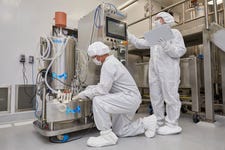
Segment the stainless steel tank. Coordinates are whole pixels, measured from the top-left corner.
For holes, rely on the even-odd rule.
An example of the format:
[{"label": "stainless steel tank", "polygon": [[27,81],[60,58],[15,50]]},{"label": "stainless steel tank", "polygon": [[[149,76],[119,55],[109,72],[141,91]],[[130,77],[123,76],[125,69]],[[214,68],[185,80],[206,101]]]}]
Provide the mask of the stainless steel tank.
[{"label": "stainless steel tank", "polygon": [[137,63],[135,67],[135,69],[137,73],[134,77],[136,82],[139,88],[140,87],[149,87],[149,83],[148,78],[149,77],[148,74],[149,66],[149,62],[146,62],[142,63]]},{"label": "stainless steel tank", "polygon": [[[57,122],[69,120],[75,120],[87,117],[91,115],[92,111],[91,112],[92,105],[92,101],[87,99],[78,99],[80,100],[71,101],[68,103],[55,103],[54,101],[48,102],[46,108],[47,106],[47,112],[46,117],[49,123],[50,122]],[[66,107],[70,108],[70,110],[76,110],[73,112],[66,110]],[[64,110],[64,111],[61,110],[65,109]]]},{"label": "stainless steel tank", "polygon": [[[52,47],[51,53],[51,57],[53,57],[57,54],[61,54],[54,60],[52,67],[51,68],[52,76],[53,76],[51,85],[54,89],[58,90],[63,89],[68,89],[68,86],[66,85],[70,85],[72,81],[75,71],[75,40],[71,39],[68,40],[68,42],[66,42],[66,38],[62,37],[52,37],[53,44]],[[66,45],[62,52],[62,48],[61,48],[65,43]],[[58,80],[62,81],[64,83],[60,83]]]}]

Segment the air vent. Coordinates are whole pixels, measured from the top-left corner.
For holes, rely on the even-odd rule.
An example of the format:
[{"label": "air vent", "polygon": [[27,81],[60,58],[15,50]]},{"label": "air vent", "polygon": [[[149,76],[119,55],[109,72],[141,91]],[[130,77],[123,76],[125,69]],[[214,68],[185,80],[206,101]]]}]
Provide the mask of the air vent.
[{"label": "air vent", "polygon": [[10,97],[10,93],[11,95],[10,90],[10,86],[0,86],[0,112],[9,112]]},{"label": "air vent", "polygon": [[36,86],[34,85],[16,85],[16,109],[17,113],[19,111],[28,111],[33,110],[35,109],[36,97],[35,93],[37,92],[35,92]]}]

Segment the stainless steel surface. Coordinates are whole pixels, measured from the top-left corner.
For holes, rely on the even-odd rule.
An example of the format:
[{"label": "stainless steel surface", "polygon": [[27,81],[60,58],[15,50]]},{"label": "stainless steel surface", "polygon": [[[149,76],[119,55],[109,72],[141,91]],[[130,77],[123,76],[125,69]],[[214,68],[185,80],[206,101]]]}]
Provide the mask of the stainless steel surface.
[{"label": "stainless steel surface", "polygon": [[144,17],[140,19],[129,24],[128,23],[128,27],[136,24],[149,18],[150,17],[150,19],[153,15],[154,16],[160,12],[168,10],[172,8],[185,2],[187,0],[183,0],[178,2],[177,2],[167,7],[166,7],[155,13],[154,13],[150,16]]},{"label": "stainless steel surface", "polygon": [[222,82],[221,80],[222,88],[222,92],[223,106],[223,112],[225,115],[225,66],[224,68],[225,64],[225,53],[221,51],[220,52],[220,56],[221,70],[221,76],[222,80],[221,78]]},{"label": "stainless steel surface", "polygon": [[[94,10],[87,15],[81,18],[78,23],[78,44],[77,46],[80,51],[84,53],[87,53],[88,46],[93,42],[97,41],[98,40],[102,41],[104,39],[102,39],[103,37],[99,35],[98,37],[98,32],[97,32],[93,29],[95,28],[93,23],[94,21],[94,14],[95,10]],[[88,67],[87,75],[86,79],[86,83],[89,84],[94,84],[98,83],[100,76],[100,68],[93,63],[90,59],[86,58],[86,61],[88,62],[80,62],[83,63],[87,63]],[[84,73],[81,74],[85,74],[85,71]],[[83,61],[85,61],[84,59]],[[85,80],[84,78],[83,80]],[[93,30],[95,31],[92,31]]]},{"label": "stainless steel surface", "polygon": [[[68,103],[65,104],[61,103],[48,102],[47,104],[46,111],[47,109],[46,116],[47,122],[56,122],[70,120],[75,120],[83,117],[83,118],[90,115],[91,113],[91,106],[92,108],[91,101],[89,100],[79,100],[75,101],[72,101]],[[78,109],[76,108],[80,107],[80,112],[70,113],[66,113],[66,111],[61,112],[60,109],[61,106],[62,108],[62,105],[66,105],[66,107],[68,107],[73,110],[74,109]]]},{"label": "stainless steel surface", "polygon": [[209,33],[206,28],[206,30],[203,31],[203,36],[204,54],[204,69],[205,93],[205,103],[206,119],[212,121],[214,121],[214,117],[213,100],[214,96],[213,91],[212,71],[211,50],[210,46]]},{"label": "stainless steel surface", "polygon": [[208,29],[209,29],[209,18],[208,13],[209,15],[208,8],[208,0],[204,0],[205,12],[205,28]]},{"label": "stainless steel surface", "polygon": [[183,88],[191,88],[190,77],[190,73],[191,71],[189,69],[189,65],[190,67],[189,62],[189,58],[183,58],[185,59],[181,59],[180,62],[180,75],[181,73],[180,78],[180,86],[178,87]]},{"label": "stainless steel surface", "polygon": [[[56,59],[53,64],[51,68],[51,72],[54,73],[56,73],[58,75],[67,74],[67,78],[66,79],[62,78],[60,78],[61,81],[69,85],[70,85],[74,76],[75,70],[75,47],[76,45],[75,40],[71,39],[70,38],[65,48],[65,51],[58,57]],[[53,37],[54,46],[54,51],[52,48],[51,52],[51,56],[54,57],[58,52],[59,51],[55,49],[56,47],[60,47],[63,41],[63,38],[57,37]],[[55,79],[54,78],[51,84],[53,88],[58,90],[61,89],[68,89],[68,86],[65,85],[61,83]]]},{"label": "stainless steel surface", "polygon": [[225,34],[225,30],[224,27],[221,26],[216,23],[211,23],[210,28],[210,34],[211,34],[210,38],[211,42],[214,42],[212,43],[223,51],[225,51],[225,47],[224,42],[225,39],[223,38],[225,37],[220,35]]},{"label": "stainless steel surface", "polygon": [[44,84],[43,87],[42,92],[43,90],[42,95],[42,119],[41,117],[42,121],[45,121],[46,119],[46,87]]},{"label": "stainless steel surface", "polygon": [[121,8],[118,10],[123,10],[133,4],[139,0],[134,0],[132,1]]},{"label": "stainless steel surface", "polygon": [[[41,37],[40,38],[40,53],[43,55],[46,51],[47,46],[47,42],[45,38]],[[47,69],[48,65],[50,64],[50,60],[48,61],[44,61],[43,64],[43,69]]]},{"label": "stainless steel surface", "polygon": [[[108,8],[104,6],[106,5],[101,5],[102,10],[100,8],[101,14],[101,28],[97,28],[94,24],[94,18],[95,10],[92,11],[86,15],[81,18],[78,23],[78,50],[82,51],[85,55],[89,45],[96,41],[101,41],[107,45],[108,45],[110,49],[111,49],[110,54],[114,54],[114,56],[118,58],[121,62],[125,62],[126,65],[128,60],[127,53],[127,46],[120,43],[124,42],[124,40],[119,40],[121,39],[114,38],[107,36],[106,31],[106,17],[108,17],[121,21],[125,18],[122,18],[108,10]],[[89,85],[97,84],[99,82],[100,74],[100,67],[95,65],[89,58],[86,63],[88,64],[87,75],[85,83]]]},{"label": "stainless steel surface", "polygon": [[56,136],[57,135],[61,135],[67,133],[69,133],[82,130],[85,129],[93,127],[93,123],[83,124],[79,124],[77,123],[72,126],[69,128],[57,130],[52,130],[54,131],[40,129],[38,125],[37,127],[38,122],[37,124],[38,121],[36,121],[33,123],[33,127],[42,135],[48,137]]},{"label": "stainless steel surface", "polygon": [[217,8],[217,0],[213,0],[214,13],[214,17],[215,21],[214,19],[215,23],[218,23],[218,19]]},{"label": "stainless steel surface", "polygon": [[[184,25],[185,15],[185,11],[182,11],[182,21]],[[182,6],[182,10],[185,10],[185,3],[183,3]]]},{"label": "stainless steel surface", "polygon": [[[225,10],[225,0],[223,0],[223,10]],[[223,11],[223,21],[225,21],[225,11]],[[225,23],[223,23],[223,27],[225,27]]]},{"label": "stainless steel surface", "polygon": [[191,92],[192,98],[191,97],[192,101],[192,111],[196,112],[200,112],[200,105],[201,101],[200,92],[200,70],[198,68],[197,58],[195,57],[190,57],[189,64],[190,75]]},{"label": "stainless steel surface", "polygon": [[179,30],[182,34],[184,36],[192,35],[196,33],[202,32],[203,28],[204,30],[205,24],[205,18],[203,17],[199,17],[197,18],[196,18],[190,21],[188,21],[183,24],[178,25],[173,28],[175,28]]},{"label": "stainless steel surface", "polygon": [[136,67],[135,72],[137,72],[134,76],[136,82],[139,88],[140,87],[149,87],[148,75],[149,67],[149,62],[144,62],[146,63],[137,63],[135,67],[135,69]]},{"label": "stainless steel surface", "polygon": [[53,122],[49,122],[49,130],[52,131],[54,130],[54,126]]},{"label": "stainless steel surface", "polygon": [[[4,111],[0,111],[0,114],[9,113],[11,109],[10,104],[11,106],[11,86],[9,85],[0,85],[0,89],[3,88],[5,89],[6,87],[7,91],[7,97],[6,101],[8,102],[6,102],[7,104],[6,108],[7,107],[6,109],[8,110]],[[5,99],[0,99],[3,100]],[[2,94],[1,96],[3,96]]]},{"label": "stainless steel surface", "polygon": [[151,10],[153,6],[152,5],[152,0],[148,0],[149,4],[148,8],[149,6],[148,10],[149,8],[149,30],[153,29],[152,28],[152,11]]},{"label": "stainless steel surface", "polygon": [[[204,86],[203,73],[202,74],[203,69],[203,65],[202,60],[198,59],[194,56],[191,56],[187,58],[182,58],[180,61],[180,67],[181,71],[180,80],[181,78],[180,86],[178,87],[183,88],[193,88],[194,85],[192,84],[197,84],[195,80],[192,79],[195,78],[197,79],[199,83],[199,87],[203,87]],[[192,69],[196,69],[196,73],[195,70]]]}]

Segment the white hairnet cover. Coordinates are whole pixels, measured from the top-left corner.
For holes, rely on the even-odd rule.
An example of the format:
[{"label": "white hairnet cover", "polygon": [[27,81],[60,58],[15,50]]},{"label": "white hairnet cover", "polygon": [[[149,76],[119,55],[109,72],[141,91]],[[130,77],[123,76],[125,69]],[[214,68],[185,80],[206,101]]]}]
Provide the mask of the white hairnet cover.
[{"label": "white hairnet cover", "polygon": [[165,23],[170,24],[170,25],[174,24],[175,20],[174,22],[174,17],[168,13],[166,12],[161,12],[157,14],[156,17],[162,17],[164,19]]},{"label": "white hairnet cover", "polygon": [[91,57],[98,55],[99,56],[109,53],[110,51],[108,46],[101,42],[96,42],[92,43],[90,46],[89,44],[88,51],[88,55]]}]

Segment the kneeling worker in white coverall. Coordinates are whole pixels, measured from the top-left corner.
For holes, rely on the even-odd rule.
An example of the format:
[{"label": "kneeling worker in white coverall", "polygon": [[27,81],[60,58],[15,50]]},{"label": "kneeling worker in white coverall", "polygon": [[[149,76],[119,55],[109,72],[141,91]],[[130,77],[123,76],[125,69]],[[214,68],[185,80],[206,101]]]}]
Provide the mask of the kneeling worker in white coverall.
[{"label": "kneeling worker in white coverall", "polygon": [[[163,37],[159,40],[159,44],[150,47],[148,42],[146,40],[137,38],[133,35],[128,33],[128,39],[136,48],[145,49],[150,48],[150,56],[151,56],[149,64],[149,82],[151,103],[152,103],[154,113],[157,119],[157,133],[163,135],[176,134],[181,132],[182,128],[178,125],[178,121],[180,114],[181,103],[179,97],[178,89],[180,81],[180,68],[179,64],[180,60],[180,57],[184,55],[186,51],[182,35],[178,30],[172,28],[172,31],[174,38],[168,41],[164,41]],[[168,13],[164,12],[160,12],[160,13],[156,15],[155,24],[156,27],[160,27],[163,24],[167,24],[172,25],[174,22],[174,18]],[[164,116],[164,100],[166,104],[166,109],[167,117]],[[165,124],[163,123],[165,118]]]},{"label": "kneeling worker in white coverall", "polygon": [[145,133],[145,137],[154,137],[156,129],[156,117],[152,115],[148,117],[140,118],[132,123],[132,120],[141,102],[141,96],[134,80],[128,71],[120,61],[112,55],[109,55],[109,47],[101,42],[95,42],[89,46],[88,50],[88,54],[93,60],[96,65],[102,65],[101,70],[100,78],[100,82],[96,85],[87,87],[84,91],[78,94],[74,99],[83,98],[87,98],[92,99],[94,120],[97,128],[100,132],[100,136],[96,137],[90,137],[87,142],[87,146],[98,147],[112,145],[116,144],[118,140],[118,137],[124,137],[133,136]]}]

